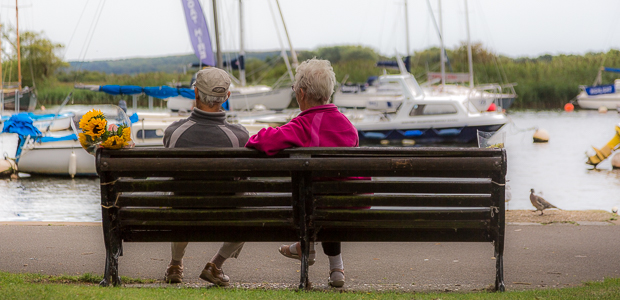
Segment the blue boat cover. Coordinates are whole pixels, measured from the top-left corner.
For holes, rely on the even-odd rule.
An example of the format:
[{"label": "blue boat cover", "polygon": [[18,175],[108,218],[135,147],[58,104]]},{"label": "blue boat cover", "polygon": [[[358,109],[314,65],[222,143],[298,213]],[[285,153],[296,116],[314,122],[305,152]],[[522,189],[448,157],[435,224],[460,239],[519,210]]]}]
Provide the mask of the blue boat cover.
[{"label": "blue boat cover", "polygon": [[170,97],[178,96],[178,92],[176,88],[174,88],[167,86],[161,86],[159,87],[144,87],[143,89],[144,93],[148,95],[157,98],[164,99]]},{"label": "blue boat cover", "polygon": [[109,94],[116,95],[123,94],[127,95],[140,94],[143,92],[142,87],[136,86],[130,86],[110,85],[103,85],[102,87],[101,85],[99,91],[101,91],[105,92]]},{"label": "blue boat cover", "polygon": [[18,134],[20,139],[20,143],[16,152],[16,156],[18,160],[27,136],[31,136],[33,137],[41,135],[41,132],[33,125],[33,121],[29,114],[24,112],[12,115],[10,119],[4,122],[4,124],[2,132],[14,133]]},{"label": "blue boat cover", "polygon": [[129,117],[130,121],[132,124],[138,122],[139,120],[138,114],[137,112],[135,113]]},{"label": "blue boat cover", "polygon": [[608,72],[613,72],[620,73],[620,69],[616,68],[611,68],[605,67],[604,70]]},{"label": "blue boat cover", "polygon": [[41,137],[37,140],[43,143],[48,142],[64,141],[69,140],[78,140],[78,138],[76,134],[70,134],[70,135],[59,137]]},{"label": "blue boat cover", "polygon": [[33,120],[28,113],[19,113],[11,116],[11,117],[8,121],[4,122],[4,124],[2,132],[16,133],[20,135],[20,139],[28,135],[33,136],[38,136],[42,134],[33,124]]},{"label": "blue boat cover", "polygon": [[[188,88],[175,88],[167,86],[153,87],[125,86],[115,85],[103,85],[99,87],[99,91],[114,95],[132,95],[144,93],[146,95],[161,99],[167,99],[165,98],[180,96],[191,99],[195,99],[195,94],[194,89]],[[229,105],[227,101],[222,105],[222,109],[229,110]]]}]

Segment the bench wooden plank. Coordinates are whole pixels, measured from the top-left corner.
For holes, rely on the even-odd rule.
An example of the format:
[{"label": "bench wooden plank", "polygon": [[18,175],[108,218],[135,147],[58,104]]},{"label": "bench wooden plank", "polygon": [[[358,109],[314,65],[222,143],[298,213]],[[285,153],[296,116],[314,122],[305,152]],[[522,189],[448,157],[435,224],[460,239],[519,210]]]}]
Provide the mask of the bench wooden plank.
[{"label": "bench wooden plank", "polygon": [[316,222],[345,220],[349,220],[354,222],[358,221],[362,223],[370,223],[376,221],[396,221],[405,223],[409,223],[413,221],[422,221],[429,220],[429,222],[435,220],[441,221],[472,220],[476,221],[481,220],[490,222],[491,218],[491,212],[489,208],[480,208],[476,209],[457,209],[435,210],[389,210],[367,209],[316,209],[314,212],[314,219]]},{"label": "bench wooden plank", "polygon": [[179,180],[161,179],[157,178],[150,180],[145,180],[124,178],[120,178],[115,183],[115,187],[120,190],[130,192],[147,192],[151,191],[192,193],[205,194],[213,193],[250,192],[291,192],[291,183],[290,179],[266,180],[210,181]]},{"label": "bench wooden plank", "polygon": [[486,158],[474,157],[448,157],[444,158],[430,157],[400,157],[376,158],[370,159],[366,157],[348,158],[344,157],[334,158],[308,158],[273,158],[267,159],[245,158],[132,158],[123,159],[101,158],[101,171],[124,171],[139,170],[143,171],[166,170],[173,172],[192,171],[265,171],[276,169],[294,171],[320,170],[325,171],[356,170],[401,170],[422,171],[427,170],[460,171],[464,170],[481,171],[495,171],[501,169],[501,158],[497,157]]},{"label": "bench wooden plank", "polygon": [[118,199],[117,205],[120,207],[130,206],[149,207],[191,208],[192,207],[198,208],[221,207],[239,207],[243,206],[247,207],[258,206],[292,206],[292,199],[290,194],[272,194],[240,196],[210,196],[207,202],[203,196],[187,196],[165,195],[138,195],[123,193]]},{"label": "bench wooden plank", "polygon": [[461,206],[472,207],[490,207],[492,204],[491,194],[479,195],[469,195],[465,194],[461,195],[442,194],[426,195],[378,195],[361,195],[315,196],[315,202],[317,207],[334,207],[351,206],[356,207],[379,206],[424,207],[457,207]]},{"label": "bench wooden plank", "polygon": [[267,208],[245,208],[223,209],[180,209],[160,208],[162,209],[125,207],[120,209],[119,216],[123,222],[130,222],[142,220],[156,220],[152,222],[183,221],[200,221],[204,220],[215,221],[219,221],[253,219],[271,220],[286,219],[292,220],[292,208],[285,209]]},{"label": "bench wooden plank", "polygon": [[315,182],[313,185],[313,192],[318,194],[325,193],[419,193],[431,193],[454,194],[490,194],[492,187],[489,179],[487,182],[464,180],[455,181],[451,180],[431,181],[365,181],[359,180],[357,181],[329,181]]}]

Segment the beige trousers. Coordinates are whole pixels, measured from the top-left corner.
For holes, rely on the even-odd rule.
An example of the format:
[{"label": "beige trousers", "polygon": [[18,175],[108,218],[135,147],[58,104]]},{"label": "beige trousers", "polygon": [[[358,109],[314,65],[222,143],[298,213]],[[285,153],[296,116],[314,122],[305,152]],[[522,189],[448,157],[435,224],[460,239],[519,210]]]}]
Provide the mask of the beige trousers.
[{"label": "beige trousers", "polygon": [[[220,248],[218,252],[219,255],[227,259],[232,257],[233,258],[237,258],[241,251],[244,244],[244,242],[224,242]],[[185,253],[185,250],[189,242],[172,242],[171,247],[172,259],[174,260],[181,261]]]}]

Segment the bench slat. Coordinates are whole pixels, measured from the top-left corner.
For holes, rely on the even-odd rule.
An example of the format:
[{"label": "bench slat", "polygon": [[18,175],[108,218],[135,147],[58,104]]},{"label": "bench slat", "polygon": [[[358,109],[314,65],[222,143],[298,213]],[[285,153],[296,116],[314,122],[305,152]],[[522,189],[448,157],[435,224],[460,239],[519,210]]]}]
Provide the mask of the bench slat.
[{"label": "bench slat", "polygon": [[378,206],[401,206],[418,207],[422,206],[429,207],[490,207],[492,204],[491,194],[485,195],[354,195],[332,196],[319,196],[315,197],[315,202],[317,207],[334,207],[351,206],[355,207]]},{"label": "bench slat", "polygon": [[355,228],[361,229],[365,228],[370,229],[374,228],[385,229],[452,229],[456,230],[461,228],[466,229],[478,229],[489,228],[491,222],[487,220],[418,220],[412,220],[405,222],[401,220],[396,220],[392,221],[388,220],[370,220],[358,222],[352,221],[315,220],[315,223],[318,228],[336,228],[344,230]]},{"label": "bench slat", "polygon": [[204,227],[204,229],[213,230],[220,230],[233,227],[237,230],[244,227],[294,227],[292,220],[252,219],[254,220],[242,220],[228,221],[224,220],[204,221],[177,221],[155,220],[123,220],[123,229],[137,230],[141,229],[146,230],[167,230],[176,227],[182,227],[195,228],[189,230],[194,230],[198,227]]},{"label": "bench slat", "polygon": [[492,188],[490,180],[486,182],[464,180],[454,181],[450,180],[434,181],[367,181],[360,180],[356,181],[333,181],[315,182],[313,185],[313,192],[317,194],[326,193],[324,194],[343,193],[430,193],[453,194],[473,193],[478,194],[490,194]]},{"label": "bench slat", "polygon": [[266,180],[211,181],[207,182],[201,181],[179,180],[168,180],[155,178],[151,180],[121,178],[115,183],[115,187],[118,191],[133,192],[151,192],[155,191],[166,192],[196,193],[200,194],[217,193],[252,192],[291,192],[292,188],[290,179]]},{"label": "bench slat", "polygon": [[376,221],[384,221],[405,222],[409,223],[413,221],[433,221],[437,220],[444,221],[462,221],[466,220],[475,221],[491,221],[491,212],[489,208],[480,208],[478,209],[452,209],[440,211],[441,210],[392,210],[358,209],[318,209],[314,211],[314,219],[318,222],[348,220],[361,224],[372,223]]},{"label": "bench slat", "polygon": [[201,196],[186,196],[164,195],[133,195],[124,193],[118,198],[117,206],[122,207],[129,206],[152,207],[197,208],[222,207],[239,207],[243,206],[247,207],[260,206],[292,206],[292,199],[290,194],[286,195],[269,195],[235,196],[210,196],[208,200]]},{"label": "bench slat", "polygon": [[256,219],[276,221],[292,219],[293,217],[292,208],[284,209],[276,209],[272,208],[268,209],[262,208],[246,209],[242,208],[234,209],[210,209],[206,210],[198,209],[169,209],[129,208],[125,207],[120,209],[119,214],[120,220],[127,221],[155,220],[152,222],[171,221],[202,221],[200,220],[219,221],[244,222],[249,219]]},{"label": "bench slat", "polygon": [[180,226],[175,226],[171,227],[163,228],[160,230],[153,230],[146,226],[144,230],[138,229],[133,230],[129,229],[125,229],[123,235],[124,242],[218,242],[227,241],[232,242],[243,241],[252,242],[269,241],[271,242],[276,241],[289,242],[297,240],[298,236],[295,228],[274,226],[270,227],[257,226],[253,227],[243,227],[243,231],[238,227],[222,227],[205,229],[193,226],[186,227]]},{"label": "bench slat", "polygon": [[422,229],[411,228],[399,229],[379,229],[367,228],[357,229],[353,228],[338,230],[323,228],[316,233],[317,240],[324,241],[337,241],[362,242],[370,240],[384,242],[490,242],[494,239],[487,229],[443,229],[431,230],[426,228]]},{"label": "bench slat", "polygon": [[245,158],[139,158],[141,157],[113,159],[102,157],[100,167],[102,171],[127,171],[138,170],[142,171],[165,170],[176,172],[191,171],[203,171],[207,172],[226,171],[261,171],[278,170],[305,171],[320,170],[324,171],[353,170],[400,170],[421,171],[428,170],[461,171],[465,170],[476,171],[501,171],[501,157],[395,157],[382,157],[370,158],[366,157],[352,158],[348,157],[336,158],[322,158],[318,159],[308,158],[273,158],[267,159]]}]

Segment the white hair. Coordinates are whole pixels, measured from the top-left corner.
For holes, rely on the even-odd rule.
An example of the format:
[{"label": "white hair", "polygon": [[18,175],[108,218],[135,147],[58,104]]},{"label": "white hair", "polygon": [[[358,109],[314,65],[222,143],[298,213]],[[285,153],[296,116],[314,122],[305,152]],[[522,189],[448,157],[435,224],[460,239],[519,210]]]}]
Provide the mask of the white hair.
[{"label": "white hair", "polygon": [[329,61],[312,58],[301,63],[296,69],[295,81],[294,88],[296,92],[300,88],[302,88],[310,101],[319,104],[326,104],[333,93],[336,82],[335,74]]},{"label": "white hair", "polygon": [[208,95],[199,90],[198,89],[200,101],[204,104],[209,105],[207,106],[212,107],[216,105],[224,103],[227,99],[227,97],[225,96],[221,97]]}]

